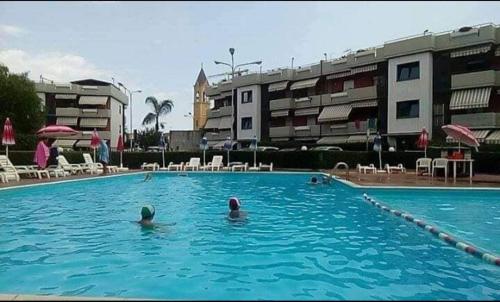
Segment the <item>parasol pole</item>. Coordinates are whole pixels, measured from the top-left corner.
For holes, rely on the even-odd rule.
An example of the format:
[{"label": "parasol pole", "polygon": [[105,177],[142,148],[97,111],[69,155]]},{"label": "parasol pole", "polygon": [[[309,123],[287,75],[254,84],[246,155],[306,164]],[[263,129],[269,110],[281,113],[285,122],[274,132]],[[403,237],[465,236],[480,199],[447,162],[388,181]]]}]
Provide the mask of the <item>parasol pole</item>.
[{"label": "parasol pole", "polygon": [[162,150],[162,164],[163,166],[161,167],[165,168],[165,157],[164,150],[165,152],[165,148],[163,145]]},{"label": "parasol pole", "polygon": [[123,168],[122,159],[123,151],[120,151],[120,168]]},{"label": "parasol pole", "polygon": [[8,146],[10,145],[6,145],[6,156],[8,159]]},{"label": "parasol pole", "polygon": [[95,164],[96,162],[96,149],[97,148],[93,147],[94,162]]}]

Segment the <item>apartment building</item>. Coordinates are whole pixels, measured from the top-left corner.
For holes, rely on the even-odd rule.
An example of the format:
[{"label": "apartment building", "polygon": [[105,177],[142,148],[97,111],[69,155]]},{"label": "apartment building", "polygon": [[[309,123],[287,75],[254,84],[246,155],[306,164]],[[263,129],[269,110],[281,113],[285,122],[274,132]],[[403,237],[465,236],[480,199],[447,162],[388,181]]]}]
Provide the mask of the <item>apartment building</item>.
[{"label": "apartment building", "polygon": [[46,120],[47,125],[57,124],[69,126],[78,131],[78,135],[65,138],[61,138],[57,139],[58,146],[65,148],[89,148],[92,133],[95,128],[98,132],[99,136],[103,139],[108,140],[112,149],[116,148],[119,135],[124,133],[124,115],[125,109],[128,104],[128,98],[120,89],[110,83],[105,82],[92,79],[88,79],[67,83],[35,83],[36,91],[47,113]]},{"label": "apartment building", "polygon": [[500,79],[500,27],[492,24],[485,24],[436,34],[428,33],[386,42],[382,45],[352,52],[342,57],[295,68],[281,68],[265,72],[237,76],[228,81],[222,81],[207,88],[207,95],[214,105],[208,113],[208,119],[204,128],[210,147],[221,147],[228,136],[244,147],[254,134],[262,142],[287,142],[291,144],[333,144],[355,149],[364,149],[372,141],[376,132],[380,132],[387,144],[398,149],[413,149],[418,135],[424,126],[428,131],[431,139],[451,141],[440,128],[443,124],[456,123],[470,127],[483,143],[500,144],[500,101],[499,97]]}]

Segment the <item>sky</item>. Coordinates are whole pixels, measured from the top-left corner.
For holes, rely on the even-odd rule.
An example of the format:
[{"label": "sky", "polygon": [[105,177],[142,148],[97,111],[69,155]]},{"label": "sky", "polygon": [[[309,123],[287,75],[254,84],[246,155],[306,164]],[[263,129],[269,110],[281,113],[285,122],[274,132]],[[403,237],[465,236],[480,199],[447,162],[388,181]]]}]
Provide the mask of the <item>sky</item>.
[{"label": "sky", "polygon": [[[0,63],[7,65],[12,72],[28,72],[32,80],[39,81],[40,75],[57,82],[65,82],[88,78],[94,78],[109,82],[120,82],[132,90],[140,89],[143,93],[133,95],[133,128],[141,128],[142,118],[151,110],[144,102],[147,96],[155,96],[160,100],[169,99],[174,102],[173,111],[162,119],[168,130],[192,129],[193,86],[202,63],[207,76],[228,72],[228,66],[214,65],[213,60],[230,62],[229,47],[235,48],[235,64],[262,60],[262,71],[291,65],[292,56],[296,66],[318,62],[327,54],[328,59],[340,57],[344,51],[383,45],[387,41],[422,33],[426,30],[436,33],[484,23],[500,24],[500,2],[284,2],[123,2],[117,1],[55,2],[0,2]],[[209,82],[216,82],[221,78],[211,77]],[[255,65],[251,70],[258,71],[259,67]],[[127,120],[130,108],[126,110]]]}]

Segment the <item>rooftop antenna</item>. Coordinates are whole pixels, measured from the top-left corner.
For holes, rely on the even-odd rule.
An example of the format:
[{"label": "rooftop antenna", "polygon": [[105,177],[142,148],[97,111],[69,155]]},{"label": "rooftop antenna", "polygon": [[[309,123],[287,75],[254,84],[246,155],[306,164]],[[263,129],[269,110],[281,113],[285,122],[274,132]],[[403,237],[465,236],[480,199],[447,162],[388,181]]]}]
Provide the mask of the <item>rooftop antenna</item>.
[{"label": "rooftop antenna", "polygon": [[327,60],[327,53],[324,53],[325,59],[326,62]]},{"label": "rooftop antenna", "polygon": [[430,30],[426,29],[423,34],[426,35],[429,31]]}]

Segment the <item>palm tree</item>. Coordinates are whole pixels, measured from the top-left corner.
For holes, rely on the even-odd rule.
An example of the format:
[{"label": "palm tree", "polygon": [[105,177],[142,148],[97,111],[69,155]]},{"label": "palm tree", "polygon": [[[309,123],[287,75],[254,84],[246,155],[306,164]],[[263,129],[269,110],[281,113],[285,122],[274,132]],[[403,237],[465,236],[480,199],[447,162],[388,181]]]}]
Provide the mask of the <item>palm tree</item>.
[{"label": "palm tree", "polygon": [[153,108],[153,112],[148,113],[145,117],[142,123],[144,126],[155,122],[155,129],[157,133],[159,130],[159,118],[163,115],[165,115],[171,112],[174,105],[172,100],[164,100],[160,103],[154,96],[148,96],[145,101],[146,104],[151,104]]}]

